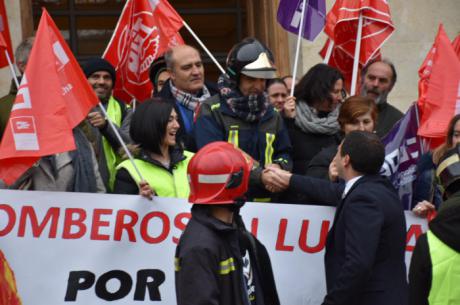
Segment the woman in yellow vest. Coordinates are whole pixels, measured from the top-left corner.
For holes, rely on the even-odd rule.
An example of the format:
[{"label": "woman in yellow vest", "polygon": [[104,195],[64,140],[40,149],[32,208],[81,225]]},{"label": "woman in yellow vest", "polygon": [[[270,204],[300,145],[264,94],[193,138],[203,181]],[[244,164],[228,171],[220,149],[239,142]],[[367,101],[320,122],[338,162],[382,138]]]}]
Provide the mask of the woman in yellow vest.
[{"label": "woman in yellow vest", "polygon": [[449,305],[460,304],[460,189],[460,143],[452,149],[447,151],[440,159],[436,174],[444,190],[444,196],[445,200],[441,205],[437,215],[428,225],[429,229],[426,234],[422,234],[418,239],[412,257],[409,272],[409,289],[410,305],[439,305],[444,304]]},{"label": "woman in yellow vest", "polygon": [[187,178],[187,165],[193,154],[184,150],[176,145],[176,134],[180,126],[178,122],[178,116],[173,107],[173,103],[157,98],[145,101],[138,106],[132,118],[130,129],[130,136],[135,144],[135,149],[133,149],[134,161],[145,181],[141,180],[130,160],[125,160],[118,165],[114,189],[114,193],[123,194],[136,194],[145,193],[146,188],[151,190],[151,194],[163,197],[188,198],[189,192],[189,186]]}]

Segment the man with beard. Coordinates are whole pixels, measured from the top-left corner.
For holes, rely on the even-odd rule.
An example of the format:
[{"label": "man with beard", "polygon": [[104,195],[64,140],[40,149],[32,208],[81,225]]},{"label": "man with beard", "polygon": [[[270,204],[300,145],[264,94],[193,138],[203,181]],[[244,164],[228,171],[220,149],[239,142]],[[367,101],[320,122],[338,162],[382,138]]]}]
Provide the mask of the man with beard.
[{"label": "man with beard", "polygon": [[116,78],[115,68],[108,62],[101,58],[90,58],[82,68],[90,84],[107,112],[108,117],[105,117],[102,111],[98,106],[88,114],[87,120],[92,127],[92,131],[88,137],[93,144],[97,158],[101,175],[107,190],[112,191],[116,171],[115,169],[120,161],[120,157],[118,153],[121,145],[113,130],[106,121],[110,119],[118,131],[122,139],[127,143],[131,142],[129,135],[129,129],[132,112],[124,103],[114,98],[112,94]]},{"label": "man with beard", "polygon": [[290,170],[292,166],[290,154],[291,146],[288,133],[281,116],[271,105],[265,90],[267,79],[276,78],[276,69],[273,64],[273,57],[271,51],[259,41],[253,38],[246,38],[231,49],[227,58],[227,74],[221,75],[218,81],[219,94],[214,96],[203,104],[197,121],[195,130],[196,142],[198,149],[211,142],[218,141],[228,141],[248,154],[257,161],[259,166],[251,172],[248,197],[253,201],[270,201],[274,199],[264,187],[269,181],[272,174],[267,168],[274,167]]},{"label": "man with beard", "polygon": [[193,135],[195,116],[202,102],[218,92],[214,84],[205,81],[204,66],[199,52],[191,46],[185,45],[179,45],[167,51],[164,56],[167,69],[170,75],[169,79],[164,85],[161,91],[155,95],[164,98],[162,99],[170,100],[175,102],[174,108],[178,116],[180,127],[177,134],[178,143],[185,149],[189,151],[196,152],[196,147]]},{"label": "man with beard", "polygon": [[385,60],[374,60],[369,62],[363,69],[361,73],[361,95],[373,98],[377,106],[378,116],[376,131],[377,135],[381,138],[387,134],[398,120],[402,118],[403,113],[393,106],[387,103],[387,99],[388,95],[392,90],[397,79],[397,74],[394,66],[390,61],[383,59]]}]

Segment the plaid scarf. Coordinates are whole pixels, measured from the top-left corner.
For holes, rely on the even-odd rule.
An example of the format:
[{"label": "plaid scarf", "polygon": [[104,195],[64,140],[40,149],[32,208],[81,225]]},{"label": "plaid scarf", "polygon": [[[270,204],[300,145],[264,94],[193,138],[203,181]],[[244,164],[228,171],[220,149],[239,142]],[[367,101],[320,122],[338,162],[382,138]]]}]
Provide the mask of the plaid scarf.
[{"label": "plaid scarf", "polygon": [[186,108],[194,112],[200,104],[203,101],[211,97],[209,90],[204,85],[201,92],[203,94],[199,95],[195,95],[188,93],[176,88],[170,80],[170,84],[171,92],[173,96],[176,100],[177,101]]},{"label": "plaid scarf", "polygon": [[269,101],[267,97],[266,93],[259,95],[255,95],[243,96],[239,90],[236,82],[223,75],[218,78],[218,86],[221,97],[224,99],[231,110],[234,113],[241,119],[247,122],[254,122],[260,120],[266,112],[269,105]]}]

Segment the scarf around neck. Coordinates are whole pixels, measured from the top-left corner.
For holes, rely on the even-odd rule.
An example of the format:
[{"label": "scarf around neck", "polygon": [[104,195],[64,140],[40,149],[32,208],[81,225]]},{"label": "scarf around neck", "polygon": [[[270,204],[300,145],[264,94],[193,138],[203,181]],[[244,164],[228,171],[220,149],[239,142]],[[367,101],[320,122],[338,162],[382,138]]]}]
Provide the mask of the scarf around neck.
[{"label": "scarf around neck", "polygon": [[178,103],[182,105],[186,108],[194,112],[200,104],[203,101],[211,97],[210,93],[206,86],[203,86],[202,90],[202,94],[198,95],[194,95],[183,91],[177,88],[173,85],[172,81],[170,81],[170,84],[171,92],[174,97]]},{"label": "scarf around neck", "polygon": [[244,96],[239,90],[236,82],[223,75],[221,75],[218,80],[218,86],[220,94],[234,114],[241,119],[247,122],[255,122],[260,120],[266,112],[269,105],[269,101],[266,94]]},{"label": "scarf around neck", "polygon": [[309,106],[305,101],[300,101],[297,105],[297,113],[295,119],[295,125],[303,131],[307,133],[321,134],[332,135],[337,133],[340,129],[340,127],[337,119],[338,117],[340,106],[337,107],[325,117],[319,118],[316,109]]}]

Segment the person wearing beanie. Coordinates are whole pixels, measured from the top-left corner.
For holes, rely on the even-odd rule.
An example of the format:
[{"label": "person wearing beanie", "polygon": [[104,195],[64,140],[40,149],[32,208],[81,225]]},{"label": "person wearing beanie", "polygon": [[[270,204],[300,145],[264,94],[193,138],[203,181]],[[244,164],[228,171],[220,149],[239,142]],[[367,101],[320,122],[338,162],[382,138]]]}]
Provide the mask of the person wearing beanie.
[{"label": "person wearing beanie", "polygon": [[83,70],[89,82],[104,108],[105,108],[109,117],[106,118],[99,106],[90,111],[87,117],[87,121],[91,126],[90,131],[88,136],[95,149],[101,175],[107,190],[111,192],[113,187],[116,170],[115,169],[121,159],[118,153],[121,145],[112,128],[108,124],[107,119],[111,120],[125,143],[132,143],[129,134],[129,129],[132,113],[131,109],[127,107],[125,103],[113,97],[112,92],[116,79],[116,73],[114,67],[107,61],[101,58],[90,58],[83,66]]},{"label": "person wearing beanie", "polygon": [[165,60],[163,56],[162,56],[153,61],[150,67],[149,73],[149,77],[151,82],[153,86],[153,92],[152,96],[157,93],[161,91],[163,87],[166,82],[170,77],[170,73],[167,69]]}]

